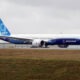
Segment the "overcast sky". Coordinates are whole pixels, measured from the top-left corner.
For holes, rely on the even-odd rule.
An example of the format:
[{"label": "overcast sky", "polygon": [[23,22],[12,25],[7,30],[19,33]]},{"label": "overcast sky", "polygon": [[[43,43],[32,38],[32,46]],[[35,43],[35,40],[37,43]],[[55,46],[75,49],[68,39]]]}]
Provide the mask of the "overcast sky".
[{"label": "overcast sky", "polygon": [[79,33],[80,35],[80,0],[0,0],[0,17],[4,22],[5,24],[11,32],[11,33],[15,34],[19,34],[24,33],[24,34],[35,33],[45,33],[49,34],[60,33],[69,33],[67,34],[72,33],[77,34]]}]

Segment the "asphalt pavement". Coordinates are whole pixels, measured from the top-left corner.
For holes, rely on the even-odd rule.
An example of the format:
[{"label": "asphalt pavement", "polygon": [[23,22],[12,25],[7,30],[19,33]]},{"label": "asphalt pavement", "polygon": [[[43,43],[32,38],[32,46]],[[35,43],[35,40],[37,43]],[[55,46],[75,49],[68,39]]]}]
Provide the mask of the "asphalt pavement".
[{"label": "asphalt pavement", "polygon": [[57,46],[56,45],[52,46],[48,46],[48,48],[31,48],[31,45],[25,45],[21,44],[23,45],[19,44],[20,45],[5,43],[7,44],[1,43],[0,44],[0,49],[52,49],[56,50],[54,49],[61,50],[80,50],[80,45],[76,46],[78,45],[69,46],[68,48],[60,48]]}]

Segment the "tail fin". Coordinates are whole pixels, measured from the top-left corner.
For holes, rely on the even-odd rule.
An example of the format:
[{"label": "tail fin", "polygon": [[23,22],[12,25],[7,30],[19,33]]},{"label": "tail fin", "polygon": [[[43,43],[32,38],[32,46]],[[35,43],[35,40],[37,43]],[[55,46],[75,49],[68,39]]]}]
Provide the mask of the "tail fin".
[{"label": "tail fin", "polygon": [[0,32],[1,36],[10,36],[10,33],[7,28],[4,24],[0,18]]}]

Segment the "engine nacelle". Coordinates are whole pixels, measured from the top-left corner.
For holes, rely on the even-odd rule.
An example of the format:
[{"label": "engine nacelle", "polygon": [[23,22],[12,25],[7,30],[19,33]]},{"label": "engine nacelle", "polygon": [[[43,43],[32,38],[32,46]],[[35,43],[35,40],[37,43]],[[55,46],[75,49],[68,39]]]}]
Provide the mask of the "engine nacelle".
[{"label": "engine nacelle", "polygon": [[45,45],[45,41],[39,39],[35,39],[34,41],[33,39],[32,46],[33,47],[43,47]]}]

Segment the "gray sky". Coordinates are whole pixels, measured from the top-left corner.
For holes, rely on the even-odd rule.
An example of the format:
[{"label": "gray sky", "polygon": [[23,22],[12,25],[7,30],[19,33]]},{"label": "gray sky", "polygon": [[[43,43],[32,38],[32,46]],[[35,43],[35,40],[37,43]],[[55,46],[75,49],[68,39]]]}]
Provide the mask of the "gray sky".
[{"label": "gray sky", "polygon": [[4,22],[5,24],[8,28],[13,34],[17,34],[24,33],[24,34],[31,33],[50,33],[48,34],[52,33],[50,34],[59,33],[72,33],[76,34],[79,33],[80,35],[80,0],[0,0],[0,17]]}]

